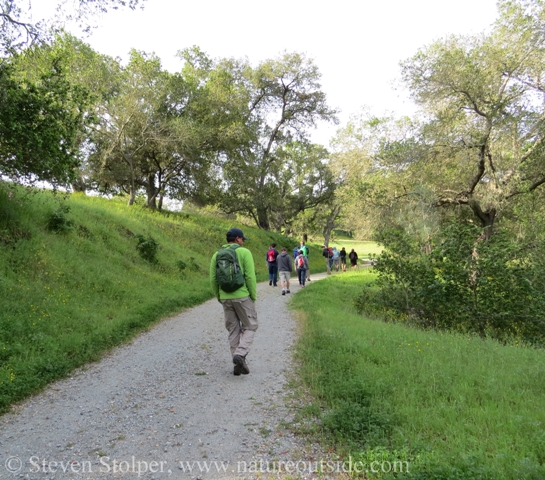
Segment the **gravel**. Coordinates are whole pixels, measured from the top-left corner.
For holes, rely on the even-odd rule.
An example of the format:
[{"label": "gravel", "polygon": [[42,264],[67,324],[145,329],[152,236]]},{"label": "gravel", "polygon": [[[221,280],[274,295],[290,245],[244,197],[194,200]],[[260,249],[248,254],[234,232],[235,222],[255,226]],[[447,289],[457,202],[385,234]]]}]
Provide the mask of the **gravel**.
[{"label": "gravel", "polygon": [[[259,284],[257,306],[259,326],[248,360],[250,375],[234,376],[221,305],[214,299],[161,322],[126,345],[114,350],[100,361],[75,371],[71,377],[57,382],[0,418],[0,478],[48,479],[181,478],[286,478],[314,478],[315,462],[325,457],[318,447],[293,434],[288,427],[293,420],[294,409],[289,407],[290,390],[286,383],[292,364],[292,348],[297,336],[297,324],[285,305],[300,288],[292,277],[292,293],[282,297],[280,287],[269,287],[268,282]],[[326,275],[311,275],[315,281]]]}]

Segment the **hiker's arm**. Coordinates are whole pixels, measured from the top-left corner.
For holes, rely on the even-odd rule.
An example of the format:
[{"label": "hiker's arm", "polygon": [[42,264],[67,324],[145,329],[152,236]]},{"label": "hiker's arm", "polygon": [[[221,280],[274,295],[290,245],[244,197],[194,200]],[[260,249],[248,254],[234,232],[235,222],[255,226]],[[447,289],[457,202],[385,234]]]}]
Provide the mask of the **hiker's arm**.
[{"label": "hiker's arm", "polygon": [[246,286],[249,292],[251,299],[255,302],[257,298],[257,291],[256,280],[255,267],[253,257],[250,251],[248,250],[246,255],[244,255],[244,264],[243,266]]},{"label": "hiker's arm", "polygon": [[216,278],[216,257],[217,253],[215,254],[214,254],[211,260],[210,267],[210,282],[212,290],[218,301],[220,301],[219,285],[218,284]]}]

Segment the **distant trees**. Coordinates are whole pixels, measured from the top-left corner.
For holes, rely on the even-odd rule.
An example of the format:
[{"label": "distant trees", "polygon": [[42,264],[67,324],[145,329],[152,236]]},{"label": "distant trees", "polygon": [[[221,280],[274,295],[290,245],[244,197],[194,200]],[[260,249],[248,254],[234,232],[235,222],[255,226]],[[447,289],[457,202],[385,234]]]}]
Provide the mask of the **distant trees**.
[{"label": "distant trees", "polygon": [[[72,121],[61,126],[69,129],[71,137],[59,126],[56,139],[49,135],[49,145],[64,148],[66,157],[63,162],[45,151],[43,155],[61,171],[53,175],[40,174],[40,178],[55,183],[71,183],[75,190],[95,189],[106,193],[127,194],[129,204],[133,204],[138,194],[144,191],[149,208],[161,208],[163,198],[188,199],[198,204],[217,204],[224,212],[241,214],[253,219],[260,228],[292,230],[295,218],[300,214],[332,200],[336,186],[328,162],[328,151],[308,140],[309,129],[320,120],[335,121],[335,112],[328,107],[318,81],[320,76],[316,66],[302,55],[285,53],[280,59],[266,61],[255,68],[244,61],[229,59],[213,60],[196,47],[179,52],[182,69],[173,73],[164,70],[157,56],[132,50],[128,64],[95,52],[83,41],[62,33],[51,43],[32,47],[10,57],[16,78],[29,84],[39,82],[49,70],[62,71],[70,106],[65,101],[60,112],[78,114]],[[11,159],[11,165],[26,165],[27,173],[36,173],[20,158],[21,152],[13,150],[6,153]],[[23,168],[8,170],[5,161],[0,172],[16,176],[25,173]],[[30,128],[20,128],[27,135],[34,131]],[[80,93],[81,102],[76,105],[76,92]],[[12,135],[9,140],[15,144],[20,140]],[[29,149],[30,143],[20,139]]]},{"label": "distant trees", "polygon": [[90,171],[99,188],[108,191],[124,191],[129,193],[129,204],[133,203],[138,190],[145,189],[148,207],[156,208],[158,200],[167,194],[172,198],[183,198],[202,197],[202,192],[215,182],[210,170],[214,161],[219,154],[229,149],[231,136],[224,133],[234,121],[227,105],[231,99],[221,97],[229,87],[229,78],[219,74],[207,57],[197,49],[183,51],[181,55],[185,63],[181,72],[172,74],[163,70],[157,57],[133,51],[128,65],[119,69],[112,79],[116,86],[116,94],[97,104],[97,122],[91,135]]},{"label": "distant trees", "polygon": [[229,213],[241,213],[254,219],[258,227],[265,229],[286,227],[298,213],[330,199],[333,193],[333,182],[327,166],[327,151],[311,144],[308,139],[309,129],[315,126],[318,121],[336,121],[335,111],[328,106],[320,85],[320,73],[312,61],[298,53],[284,53],[280,58],[263,62],[254,69],[247,65],[240,66],[240,70],[247,97],[244,143],[229,158],[223,165],[223,178],[226,188],[220,204]]},{"label": "distant trees", "polygon": [[[540,188],[545,182],[543,163],[545,128],[545,90],[541,81],[545,64],[545,38],[543,34],[544,5],[538,0],[532,2],[514,1],[500,2],[500,19],[491,34],[474,37],[448,37],[423,49],[402,64],[402,75],[416,102],[423,107],[420,119],[403,121],[369,118],[358,125],[350,125],[338,140],[338,162],[345,163],[352,157],[363,174],[360,195],[377,207],[420,203],[450,209],[467,209],[482,228],[483,237],[489,238],[499,217],[508,213],[515,199]],[[341,144],[351,137],[355,145],[357,134],[371,140],[364,147],[347,150]]]},{"label": "distant trees", "polygon": [[366,118],[350,124],[338,138],[335,156],[338,174],[346,179],[340,191],[354,209],[363,204],[376,223],[375,238],[386,247],[375,265],[382,288],[377,298],[371,290],[364,291],[359,303],[365,312],[365,305],[373,305],[393,319],[411,322],[426,327],[450,328],[503,339],[518,338],[542,345],[545,340],[543,308],[545,285],[543,262],[545,247],[544,228],[545,89],[542,81],[545,70],[545,3],[541,0],[499,1],[500,18],[489,33],[464,37],[451,36],[428,45],[402,64],[402,77],[421,110],[415,119]]},{"label": "distant trees", "polygon": [[0,121],[0,174],[27,180],[44,180],[54,184],[70,184],[77,190],[95,189],[109,193],[126,193],[131,205],[140,192],[145,192],[148,207],[161,208],[163,198],[190,199],[199,204],[216,204],[225,212],[250,217],[262,229],[292,230],[297,215],[332,201],[336,185],[328,165],[328,151],[309,142],[309,131],[320,121],[336,121],[335,111],[328,106],[320,84],[320,73],[313,61],[298,53],[286,53],[253,67],[247,61],[231,59],[211,59],[196,47],[179,53],[183,66],[179,72],[171,73],[163,70],[159,57],[134,50],[127,65],[96,52],[80,40],[58,31],[67,19],[78,20],[82,27],[90,27],[90,14],[120,7],[137,8],[146,0],[78,0],[68,5],[65,0],[58,0],[58,18],[32,22],[20,0],[6,0],[0,4],[0,97],[8,107],[2,110]]}]

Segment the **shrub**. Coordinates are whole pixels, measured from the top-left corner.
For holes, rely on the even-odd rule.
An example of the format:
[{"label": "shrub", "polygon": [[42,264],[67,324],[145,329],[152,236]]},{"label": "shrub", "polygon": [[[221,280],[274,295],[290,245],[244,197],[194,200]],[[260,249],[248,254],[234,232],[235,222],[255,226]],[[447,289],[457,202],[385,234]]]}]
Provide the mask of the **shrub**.
[{"label": "shrub", "polygon": [[480,230],[474,224],[458,224],[446,225],[439,236],[431,241],[431,248],[427,251],[410,238],[403,228],[385,229],[377,237],[386,248],[376,259],[375,269],[379,275],[376,285],[380,290],[373,290],[368,287],[355,299],[354,303],[359,312],[380,317],[389,321],[407,321],[420,326],[475,333],[504,340],[516,338],[535,344],[545,344],[545,275],[540,254],[518,244],[504,231],[497,231],[489,241],[480,241],[479,236]]},{"label": "shrub", "polygon": [[147,238],[140,234],[137,234],[136,236],[138,243],[136,247],[141,257],[145,260],[149,262],[154,264],[158,263],[156,256],[159,248],[159,244],[151,236],[147,237]]},{"label": "shrub", "polygon": [[183,260],[180,260],[176,261],[176,266],[180,272],[183,272],[187,266],[185,262]]},{"label": "shrub", "polygon": [[47,226],[48,230],[57,233],[66,233],[74,228],[74,222],[65,216],[70,212],[70,207],[67,205],[62,205],[49,216]]}]

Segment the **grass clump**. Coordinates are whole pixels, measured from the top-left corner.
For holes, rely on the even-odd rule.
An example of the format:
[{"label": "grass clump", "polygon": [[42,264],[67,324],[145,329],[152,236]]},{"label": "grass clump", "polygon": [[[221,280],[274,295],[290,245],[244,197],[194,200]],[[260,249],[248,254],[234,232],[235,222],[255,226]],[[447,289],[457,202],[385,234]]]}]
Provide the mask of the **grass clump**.
[{"label": "grass clump", "polygon": [[545,478],[545,468],[545,351],[516,344],[504,345],[493,339],[482,339],[476,336],[414,329],[403,325],[370,320],[357,314],[352,303],[364,283],[372,280],[373,273],[357,272],[333,276],[304,290],[292,300],[293,307],[304,312],[304,330],[298,348],[302,379],[320,408],[312,410],[319,422],[322,440],[343,455],[368,466],[367,478],[461,479],[496,479]]}]

